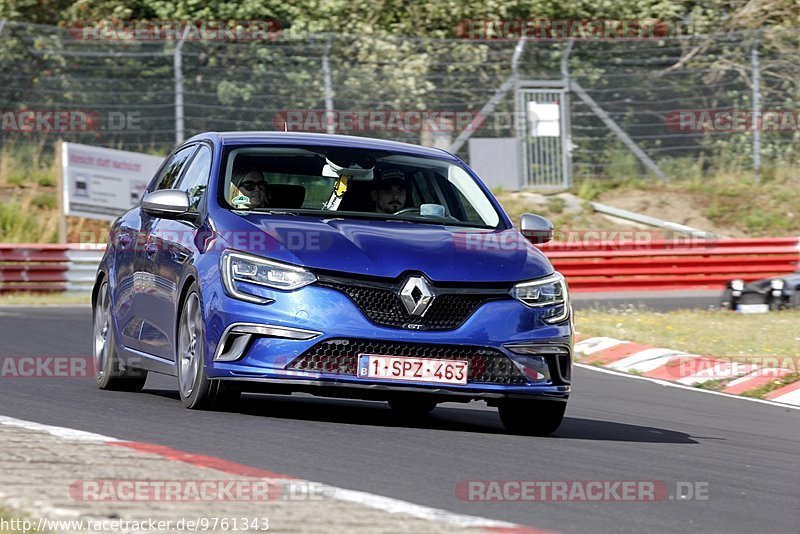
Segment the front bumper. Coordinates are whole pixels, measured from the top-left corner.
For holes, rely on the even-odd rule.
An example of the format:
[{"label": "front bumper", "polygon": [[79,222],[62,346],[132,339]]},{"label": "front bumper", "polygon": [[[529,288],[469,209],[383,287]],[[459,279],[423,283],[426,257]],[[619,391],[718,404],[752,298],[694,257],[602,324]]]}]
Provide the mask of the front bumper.
[{"label": "front bumper", "polygon": [[[380,326],[372,323],[346,295],[334,289],[312,285],[291,292],[271,291],[272,304],[261,305],[235,300],[225,294],[220,284],[212,279],[203,287],[206,322],[206,370],[209,378],[235,382],[241,389],[279,393],[301,391],[317,394],[353,398],[388,399],[401,395],[430,396],[438,399],[459,400],[483,399],[489,401],[512,397],[538,398],[552,400],[567,400],[571,389],[572,321],[554,325],[542,322],[543,311],[530,308],[511,298],[487,302],[480,307],[458,328],[451,330],[411,330]],[[338,368],[301,369],[293,363],[323,343],[342,339],[370,341],[387,346],[413,346],[436,351],[444,346],[462,350],[465,355],[480,351],[490,352],[519,369],[524,367],[527,357],[509,349],[522,344],[563,347],[565,354],[548,359],[550,372],[546,380],[532,380],[525,376],[512,382],[470,381],[466,385],[437,384],[379,379],[364,379]],[[221,354],[230,354],[235,342],[229,337],[234,324],[268,325],[265,335],[253,335],[238,347],[243,355],[233,361],[218,361]],[[292,337],[282,337],[284,328]]]}]

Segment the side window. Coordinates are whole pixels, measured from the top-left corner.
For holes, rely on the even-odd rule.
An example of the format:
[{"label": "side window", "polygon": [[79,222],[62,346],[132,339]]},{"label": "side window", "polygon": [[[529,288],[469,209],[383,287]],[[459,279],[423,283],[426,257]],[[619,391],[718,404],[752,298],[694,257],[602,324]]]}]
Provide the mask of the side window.
[{"label": "side window", "polygon": [[181,190],[186,192],[189,197],[189,207],[190,211],[197,211],[207,186],[211,167],[211,149],[205,145],[201,145],[197,154],[191,162],[178,187]]},{"label": "side window", "polygon": [[174,188],[181,171],[189,157],[194,153],[196,146],[193,145],[180,150],[174,154],[163,168],[155,181],[151,191],[154,191]]}]

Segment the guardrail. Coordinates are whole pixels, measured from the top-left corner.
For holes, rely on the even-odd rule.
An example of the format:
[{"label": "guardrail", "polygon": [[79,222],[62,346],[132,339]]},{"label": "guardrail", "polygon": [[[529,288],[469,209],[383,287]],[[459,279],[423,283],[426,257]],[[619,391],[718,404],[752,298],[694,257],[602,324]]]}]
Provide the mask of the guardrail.
[{"label": "guardrail", "polygon": [[729,239],[692,241],[684,244],[668,240],[653,241],[646,244],[608,242],[590,243],[549,243],[540,247],[550,259],[556,269],[565,275],[573,291],[662,290],[685,289],[721,289],[723,284],[736,277],[749,281],[796,271],[800,262],[800,239],[793,238]]},{"label": "guardrail", "polygon": [[106,245],[80,245],[76,244],[62,245],[38,244],[0,244],[0,292],[14,292],[27,291],[42,292],[65,291],[90,291],[92,286],[99,262]]},{"label": "guardrail", "polygon": [[[557,269],[565,275],[573,291],[615,291],[693,289],[720,289],[725,282],[738,277],[747,281],[796,271],[800,262],[800,240],[796,238],[762,238],[695,241],[682,245],[673,241],[653,241],[648,243],[586,242],[550,243],[540,247]],[[86,291],[91,289],[98,264],[106,245],[84,245],[0,244],[0,292],[29,291]]]}]

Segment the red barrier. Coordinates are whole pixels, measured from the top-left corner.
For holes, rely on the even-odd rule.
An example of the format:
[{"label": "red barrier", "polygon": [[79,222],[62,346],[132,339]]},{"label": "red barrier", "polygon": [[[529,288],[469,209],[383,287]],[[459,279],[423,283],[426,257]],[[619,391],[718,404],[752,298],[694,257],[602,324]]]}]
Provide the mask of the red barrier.
[{"label": "red barrier", "polygon": [[678,289],[720,289],[729,280],[739,278],[749,281],[796,271],[800,260],[800,243],[798,238],[762,238],[758,239],[734,239],[699,241],[661,240],[644,244],[640,243],[590,242],[549,243],[540,247],[550,259],[556,269],[565,275],[573,291],[673,290]]},{"label": "red barrier", "polygon": [[44,292],[63,291],[67,289],[67,273],[69,269],[69,259],[66,253],[75,246],[65,245],[33,244],[0,244],[0,292],[17,292],[21,291]]}]

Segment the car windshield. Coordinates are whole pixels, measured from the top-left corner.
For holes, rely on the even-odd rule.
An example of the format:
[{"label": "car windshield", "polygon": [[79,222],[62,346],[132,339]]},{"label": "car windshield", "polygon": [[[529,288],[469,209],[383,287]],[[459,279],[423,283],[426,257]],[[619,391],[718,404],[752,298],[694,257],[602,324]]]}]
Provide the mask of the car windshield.
[{"label": "car windshield", "polygon": [[421,223],[497,228],[501,219],[489,198],[463,167],[452,161],[390,152],[361,149],[294,146],[261,146],[232,147],[226,150],[223,158],[220,196],[231,210],[305,215],[406,220]]}]

